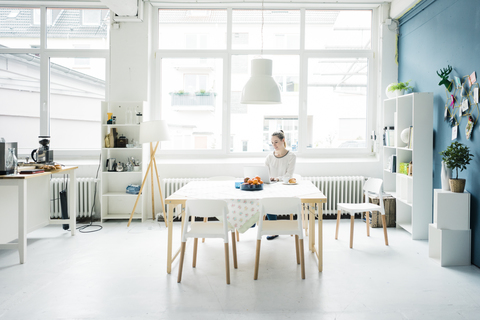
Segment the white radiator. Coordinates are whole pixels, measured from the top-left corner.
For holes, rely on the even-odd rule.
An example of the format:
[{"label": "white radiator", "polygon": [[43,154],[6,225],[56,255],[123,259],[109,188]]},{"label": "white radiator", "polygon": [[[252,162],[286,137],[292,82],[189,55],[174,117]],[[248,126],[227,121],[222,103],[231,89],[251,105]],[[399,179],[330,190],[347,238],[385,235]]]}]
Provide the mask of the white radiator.
[{"label": "white radiator", "polygon": [[162,180],[164,185],[163,194],[164,198],[166,198],[191,181],[204,181],[209,180],[206,178],[166,178]]},{"label": "white radiator", "polygon": [[[90,217],[92,208],[94,201],[94,194],[96,181],[95,178],[76,178],[77,188],[77,217]],[[52,178],[50,181],[51,198],[50,215],[51,218],[62,218],[60,196],[60,191],[64,190],[65,187],[68,183],[69,179],[57,178]],[[68,196],[69,189],[67,189],[67,198]]]},{"label": "white radiator", "polygon": [[[359,203],[363,202],[363,187],[365,179],[363,176],[339,176],[337,177],[302,177],[301,180],[310,180],[327,197],[327,203],[323,205],[323,214],[337,214],[337,203]],[[164,187],[164,197],[166,198],[186,184],[191,181],[207,180],[207,178],[169,178],[163,179]]]},{"label": "white radiator", "polygon": [[359,203],[363,202],[363,186],[366,179],[362,176],[338,176],[336,177],[302,177],[303,180],[310,180],[327,198],[327,203],[323,205],[323,214],[337,214],[337,203]]}]

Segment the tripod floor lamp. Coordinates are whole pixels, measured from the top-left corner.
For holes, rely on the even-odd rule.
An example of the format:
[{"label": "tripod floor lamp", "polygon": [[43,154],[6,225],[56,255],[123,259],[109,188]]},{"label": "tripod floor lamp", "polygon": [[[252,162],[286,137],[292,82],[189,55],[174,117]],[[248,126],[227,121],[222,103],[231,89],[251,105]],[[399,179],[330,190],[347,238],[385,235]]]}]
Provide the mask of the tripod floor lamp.
[{"label": "tripod floor lamp", "polygon": [[[152,213],[153,219],[155,219],[154,200],[154,187],[153,170],[155,170],[156,179],[160,195],[165,224],[166,224],[164,204],[157,168],[155,157],[156,152],[160,141],[165,141],[169,140],[168,127],[166,121],[162,120],[156,120],[152,121],[142,122],[140,125],[140,132],[139,141],[141,144],[146,143],[150,143],[150,161],[144,177],[142,183],[141,187],[127,225],[130,226],[137,205],[143,190],[147,178],[150,171],[151,178],[152,200]],[[153,143],[157,143],[153,149]]]}]

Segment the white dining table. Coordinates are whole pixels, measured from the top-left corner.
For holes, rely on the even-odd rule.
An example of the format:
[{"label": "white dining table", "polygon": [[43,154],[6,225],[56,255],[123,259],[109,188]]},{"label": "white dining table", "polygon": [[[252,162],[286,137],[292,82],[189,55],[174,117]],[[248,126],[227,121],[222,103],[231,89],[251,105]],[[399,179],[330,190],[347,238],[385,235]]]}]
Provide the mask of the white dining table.
[{"label": "white dining table", "polygon": [[[322,233],[323,225],[323,221],[322,217],[323,213],[322,206],[327,200],[326,196],[310,181],[306,180],[301,180],[296,184],[284,184],[281,182],[270,184],[264,184],[263,190],[255,191],[247,191],[236,189],[234,181],[194,181],[190,182],[165,199],[165,203],[168,207],[167,218],[168,237],[167,246],[167,273],[171,273],[172,263],[179,254],[180,248],[173,256],[173,220],[175,216],[183,216],[186,201],[190,199],[215,199],[227,201],[229,212],[227,216],[228,223],[230,230],[237,230],[242,233],[248,230],[253,224],[257,222],[260,216],[260,200],[264,198],[275,197],[299,197],[304,207],[308,207],[308,224],[305,224],[306,230],[309,237],[309,250],[317,255],[319,272],[321,272],[323,267],[323,237]],[[315,216],[318,215],[318,223],[317,232],[318,245],[315,244]]]}]

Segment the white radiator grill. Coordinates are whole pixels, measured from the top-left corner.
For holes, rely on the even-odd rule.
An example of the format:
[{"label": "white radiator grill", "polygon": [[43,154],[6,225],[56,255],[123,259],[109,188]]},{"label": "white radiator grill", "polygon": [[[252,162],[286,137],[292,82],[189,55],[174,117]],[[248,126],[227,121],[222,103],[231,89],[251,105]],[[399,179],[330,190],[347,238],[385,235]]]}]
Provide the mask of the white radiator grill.
[{"label": "white radiator grill", "polygon": [[[90,217],[92,208],[94,201],[94,191],[96,182],[95,178],[76,178],[77,186],[77,217]],[[50,182],[51,190],[51,195],[50,218],[62,218],[60,196],[60,191],[62,191],[68,183],[69,179],[57,178],[52,178]],[[67,195],[69,191],[67,188]]]},{"label": "white radiator grill", "polygon": [[164,185],[164,197],[166,198],[191,181],[204,181],[209,180],[206,178],[167,178],[162,180]]},{"label": "white radiator grill", "polygon": [[[348,176],[326,177],[316,176],[318,177],[302,177],[302,180],[310,180],[327,197],[327,202],[323,208],[323,213],[328,215],[329,214],[337,214],[337,203],[359,203],[363,202],[363,187],[365,179],[363,176]],[[163,179],[164,187],[164,196],[166,198],[175,192],[190,181],[209,180],[206,178],[169,178]]]},{"label": "white radiator grill", "polygon": [[363,176],[338,176],[336,177],[302,177],[303,180],[310,180],[327,197],[327,203],[323,205],[323,214],[337,214],[337,203],[359,203],[363,202],[363,186],[365,180]]}]

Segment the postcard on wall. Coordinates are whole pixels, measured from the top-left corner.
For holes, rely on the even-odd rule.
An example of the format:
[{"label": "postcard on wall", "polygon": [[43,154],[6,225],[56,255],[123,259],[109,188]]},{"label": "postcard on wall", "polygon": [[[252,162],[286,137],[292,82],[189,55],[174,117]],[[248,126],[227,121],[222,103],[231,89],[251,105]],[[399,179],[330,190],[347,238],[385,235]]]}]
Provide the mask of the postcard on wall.
[{"label": "postcard on wall", "polygon": [[452,127],[452,140],[455,140],[457,137],[458,126],[456,125]]},{"label": "postcard on wall", "polygon": [[479,93],[479,88],[477,87],[473,89],[474,93],[474,103],[478,103]]},{"label": "postcard on wall", "polygon": [[461,81],[459,77],[455,76],[454,79],[456,88],[459,89],[461,88]]},{"label": "postcard on wall", "polygon": [[468,80],[469,78],[469,82],[470,88],[476,81],[476,73],[475,71],[469,76]]},{"label": "postcard on wall", "polygon": [[464,99],[462,102],[461,112],[462,110],[462,112],[466,112],[468,109],[469,108],[468,99]]}]

